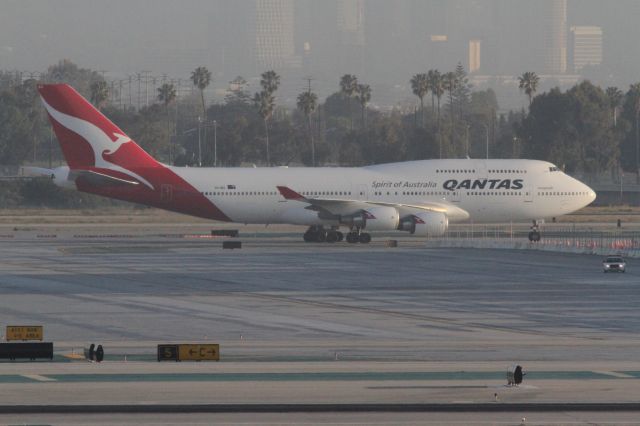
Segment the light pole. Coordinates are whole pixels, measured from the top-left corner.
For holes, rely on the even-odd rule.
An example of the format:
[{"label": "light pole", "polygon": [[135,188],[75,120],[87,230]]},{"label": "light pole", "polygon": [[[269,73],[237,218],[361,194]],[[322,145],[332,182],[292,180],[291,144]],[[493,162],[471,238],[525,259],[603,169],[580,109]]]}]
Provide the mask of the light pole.
[{"label": "light pole", "polygon": [[485,129],[486,141],[486,159],[489,159],[489,127],[486,123],[482,123]]},{"label": "light pole", "polygon": [[213,120],[214,134],[214,167],[217,167],[217,121],[215,120]]},{"label": "light pole", "polygon": [[469,158],[469,133],[470,125],[466,125],[466,134],[465,132],[466,138],[466,157]]},{"label": "light pole", "polygon": [[201,137],[201,127],[202,118],[198,116],[198,167],[202,166]]},{"label": "light pole", "polygon": [[640,165],[639,161],[640,157],[640,132],[639,128],[640,122],[640,94],[636,102],[636,127],[636,144],[635,155],[636,177],[636,184],[640,183]]}]

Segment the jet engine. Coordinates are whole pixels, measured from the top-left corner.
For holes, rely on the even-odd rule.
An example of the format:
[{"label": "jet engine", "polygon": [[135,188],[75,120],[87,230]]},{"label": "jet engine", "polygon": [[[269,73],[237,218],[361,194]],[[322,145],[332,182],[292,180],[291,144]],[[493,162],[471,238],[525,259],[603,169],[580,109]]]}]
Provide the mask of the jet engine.
[{"label": "jet engine", "polygon": [[429,211],[425,211],[408,217],[403,219],[398,229],[410,232],[412,234],[419,236],[428,236],[435,237],[444,235],[444,234],[448,228],[448,219],[445,213]]},{"label": "jet engine", "polygon": [[398,229],[400,221],[399,213],[397,209],[393,207],[373,207],[363,211],[360,215],[353,218],[352,224],[368,231],[385,231]]}]

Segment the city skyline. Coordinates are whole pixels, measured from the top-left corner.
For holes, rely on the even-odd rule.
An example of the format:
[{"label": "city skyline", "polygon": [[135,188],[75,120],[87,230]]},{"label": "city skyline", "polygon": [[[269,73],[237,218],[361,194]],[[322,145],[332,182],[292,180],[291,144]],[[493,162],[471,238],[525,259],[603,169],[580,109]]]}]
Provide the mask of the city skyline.
[{"label": "city skyline", "polygon": [[[250,79],[273,67],[283,75],[283,93],[288,97],[303,86],[302,78],[311,77],[320,95],[325,96],[337,87],[337,80],[342,74],[353,73],[374,87],[374,104],[387,105],[412,97],[407,87],[410,76],[430,68],[452,70],[459,61],[473,75],[482,77],[472,81],[482,88],[494,77],[516,76],[525,71],[533,71],[543,76],[551,75],[550,84],[571,80],[570,75],[578,72],[600,84],[624,87],[634,82],[640,70],[640,64],[632,59],[640,48],[630,41],[639,34],[629,15],[640,11],[639,3],[625,0],[610,4],[594,0],[542,0],[535,2],[516,0],[434,0],[430,1],[408,0],[390,2],[383,0],[288,0],[190,1],[180,5],[167,1],[116,1],[106,5],[97,1],[62,0],[49,3],[7,0],[0,21],[0,68],[7,70],[45,71],[46,67],[64,58],[86,67],[102,71],[111,78],[119,78],[146,70],[158,74],[185,77],[197,66],[204,65],[213,71],[214,88],[222,91],[237,74]],[[584,30],[573,30],[592,26],[592,42],[595,33],[600,33],[599,52],[576,51],[576,34],[585,41]],[[575,54],[592,56],[586,63],[576,63]],[[86,21],[89,15],[102,16],[95,22]]]}]

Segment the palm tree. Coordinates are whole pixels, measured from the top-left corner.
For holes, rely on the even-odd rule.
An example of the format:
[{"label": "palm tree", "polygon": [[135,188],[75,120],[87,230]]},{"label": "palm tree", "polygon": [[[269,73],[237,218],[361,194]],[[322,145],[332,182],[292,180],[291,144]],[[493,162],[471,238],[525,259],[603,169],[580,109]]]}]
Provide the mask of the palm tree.
[{"label": "palm tree", "polygon": [[271,70],[265,72],[261,74],[261,79],[260,84],[265,92],[270,95],[273,95],[277,90],[280,84],[280,77],[275,71]]},{"label": "palm tree", "polygon": [[519,77],[519,86],[520,90],[524,91],[527,96],[528,96],[529,100],[529,106],[531,106],[533,96],[537,90],[538,84],[540,79],[538,75],[534,72],[524,72],[523,75]]},{"label": "palm tree", "polygon": [[366,106],[371,99],[371,95],[372,91],[370,86],[367,84],[358,84],[355,96],[361,107],[362,120],[362,124],[363,130],[366,126],[365,119],[365,114]]},{"label": "palm tree", "polygon": [[202,107],[203,119],[205,117],[206,111],[204,96],[204,90],[210,85],[211,81],[211,73],[206,67],[200,66],[193,71],[191,75],[191,80],[194,86],[200,91],[201,97],[201,103]]},{"label": "palm tree", "polygon": [[441,99],[445,92],[445,81],[444,76],[439,71],[435,70],[432,76],[433,80],[430,84],[430,86],[432,93],[437,99],[437,116],[438,128],[440,127],[441,107]]},{"label": "palm tree", "polygon": [[357,76],[349,74],[346,74],[341,77],[339,84],[340,84],[340,92],[347,96],[349,100],[349,104],[351,124],[351,129],[353,129],[353,115],[351,99],[353,98],[356,93],[358,85]]},{"label": "palm tree", "polygon": [[449,110],[450,116],[452,123],[454,118],[453,97],[453,92],[458,88],[459,82],[457,77],[454,72],[448,72],[443,75],[443,88],[448,92],[449,98]]},{"label": "palm tree", "polygon": [[310,91],[306,91],[299,94],[297,98],[297,106],[300,111],[304,113],[307,119],[308,129],[309,138],[312,152],[312,166],[315,166],[315,149],[312,130],[311,125],[311,115],[315,110],[317,106],[317,95]]},{"label": "palm tree", "polygon": [[261,74],[261,79],[260,84],[263,91],[255,93],[253,100],[255,105],[258,109],[259,114],[263,118],[265,130],[266,152],[267,165],[271,166],[270,157],[268,121],[272,115],[275,108],[275,99],[274,94],[277,90],[280,84],[280,76],[272,69]]},{"label": "palm tree", "polygon": [[107,82],[104,80],[97,80],[92,83],[90,87],[91,97],[90,95],[91,101],[99,111],[109,96],[109,90]]},{"label": "palm tree", "polygon": [[[211,82],[211,73],[205,66],[200,66],[193,71],[191,75],[191,80],[196,88],[197,87],[200,92],[201,97],[202,115],[202,119],[198,119],[198,125],[199,145],[200,143],[200,127],[203,122],[205,122],[205,125],[203,129],[203,137],[206,147],[207,135],[207,128],[206,123],[207,117],[205,101],[204,96],[204,90],[208,87]],[[201,159],[199,152],[199,163]]]},{"label": "palm tree", "polygon": [[170,128],[170,120],[169,105],[175,100],[177,95],[175,86],[170,83],[165,83],[157,89],[158,93],[157,97],[158,101],[163,103],[167,116],[167,133],[169,149],[169,163],[173,165],[173,147]]},{"label": "palm tree", "polygon": [[432,115],[435,111],[435,105],[434,98],[436,97],[436,93],[438,88],[441,84],[440,71],[433,69],[427,70],[427,76],[429,91],[431,92],[432,108]]},{"label": "palm tree", "polygon": [[253,100],[264,123],[266,143],[266,153],[267,165],[270,166],[271,165],[270,160],[269,137],[268,125],[268,121],[272,114],[274,110],[275,106],[275,101],[273,96],[264,91],[255,93]]},{"label": "palm tree", "polygon": [[420,73],[415,75],[411,78],[410,82],[412,89],[413,94],[417,96],[420,100],[421,112],[421,123],[424,128],[424,97],[429,91],[429,82],[428,77],[426,73]]},{"label": "palm tree", "polygon": [[624,96],[622,91],[616,87],[607,87],[605,92],[608,99],[610,107],[612,111],[613,126],[616,127],[617,125],[617,109],[620,105]]}]

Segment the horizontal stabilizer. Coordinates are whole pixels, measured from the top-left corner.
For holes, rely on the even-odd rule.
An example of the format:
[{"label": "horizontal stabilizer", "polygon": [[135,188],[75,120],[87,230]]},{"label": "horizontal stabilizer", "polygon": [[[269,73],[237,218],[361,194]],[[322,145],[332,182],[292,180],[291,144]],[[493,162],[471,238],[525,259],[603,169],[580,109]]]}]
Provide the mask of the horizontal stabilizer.
[{"label": "horizontal stabilizer", "polygon": [[44,168],[36,167],[24,166],[19,168],[19,176],[27,178],[53,178],[55,173],[53,169]]}]

